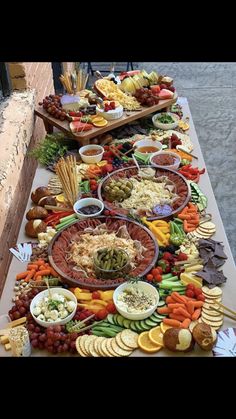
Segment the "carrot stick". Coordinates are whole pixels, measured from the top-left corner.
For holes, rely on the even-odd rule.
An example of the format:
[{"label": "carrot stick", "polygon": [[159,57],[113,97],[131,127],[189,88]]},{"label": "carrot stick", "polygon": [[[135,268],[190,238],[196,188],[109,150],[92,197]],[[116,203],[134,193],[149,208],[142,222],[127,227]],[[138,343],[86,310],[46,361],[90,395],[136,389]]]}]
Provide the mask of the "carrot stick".
[{"label": "carrot stick", "polygon": [[184,213],[186,214],[181,215],[183,214],[179,214],[178,217],[179,219],[180,217],[180,219],[185,221],[186,220],[190,220],[191,219],[191,215],[189,214]]},{"label": "carrot stick", "polygon": [[166,303],[168,304],[171,303],[175,303],[175,300],[170,296],[169,295],[166,299]]},{"label": "carrot stick", "polygon": [[168,307],[161,307],[157,309],[158,313],[161,314],[169,314],[172,310]]},{"label": "carrot stick", "polygon": [[38,264],[36,265],[40,266],[42,265],[46,263],[45,262],[43,259],[39,259],[36,261],[34,261],[34,264]]},{"label": "carrot stick", "polygon": [[185,308],[185,304],[181,303],[170,303],[169,305],[168,303],[168,308],[174,309],[181,308],[179,307]]},{"label": "carrot stick", "polygon": [[26,283],[27,282],[31,279],[32,279],[36,272],[36,270],[34,269],[32,269],[25,278]]},{"label": "carrot stick", "polygon": [[186,304],[186,307],[190,315],[192,315],[194,312],[194,305],[192,301],[188,301]]},{"label": "carrot stick", "polygon": [[186,317],[184,316],[172,313],[170,313],[169,316],[172,320],[173,319],[177,320],[181,322],[185,320]]},{"label": "carrot stick", "polygon": [[42,281],[42,276],[40,274],[36,279],[36,281]]},{"label": "carrot stick", "polygon": [[194,304],[194,308],[201,308],[203,306],[204,302],[202,301],[194,301],[193,304]]},{"label": "carrot stick", "polygon": [[28,264],[27,267],[28,270],[34,270],[32,269],[37,270],[38,270],[38,265],[36,264]]},{"label": "carrot stick", "polygon": [[198,319],[200,317],[201,313],[201,308],[197,308],[194,312],[192,316],[192,319],[193,321]]},{"label": "carrot stick", "polygon": [[178,303],[184,303],[185,305],[185,299],[177,292],[172,292],[171,297]]},{"label": "carrot stick", "polygon": [[43,276],[50,275],[51,272],[50,269],[46,269],[41,271],[36,272],[35,276],[34,274],[34,279],[37,279],[38,276]]},{"label": "carrot stick", "polygon": [[16,275],[16,280],[20,280],[26,278],[26,276],[32,271],[27,271],[20,273]]},{"label": "carrot stick", "polygon": [[191,322],[191,319],[187,318],[181,323],[181,328],[189,329],[188,328]]},{"label": "carrot stick", "polygon": [[164,320],[163,318],[163,323],[173,327],[175,327],[179,328],[181,324],[181,322],[177,320],[165,318]]},{"label": "carrot stick", "polygon": [[191,320],[191,315],[189,314],[187,310],[186,310],[181,307],[180,308],[174,309],[173,313],[175,314],[184,316],[186,318],[190,318]]}]

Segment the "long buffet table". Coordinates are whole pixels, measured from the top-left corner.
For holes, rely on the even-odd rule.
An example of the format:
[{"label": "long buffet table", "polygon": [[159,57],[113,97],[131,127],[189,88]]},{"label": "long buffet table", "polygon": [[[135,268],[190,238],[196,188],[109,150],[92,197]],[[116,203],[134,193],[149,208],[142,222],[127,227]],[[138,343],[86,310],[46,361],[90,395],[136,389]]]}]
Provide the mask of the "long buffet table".
[{"label": "long buffet table", "polygon": [[[224,228],[217,205],[213,192],[207,171],[201,177],[199,185],[202,190],[208,197],[208,203],[207,212],[212,214],[212,220],[216,225],[217,230],[212,239],[223,242],[224,246],[224,250],[228,258],[226,262],[223,266],[223,270],[224,274],[227,278],[227,282],[222,286],[223,294],[222,300],[223,304],[233,309],[235,308],[236,282],[236,269]],[[0,316],[6,314],[13,304],[12,300],[16,274],[23,271],[28,263],[20,263],[15,257],[13,257],[9,270],[5,286],[1,297],[0,306]],[[181,104],[183,108],[184,118],[189,116],[190,120],[190,127],[189,134],[194,147],[193,154],[198,156],[198,160],[194,160],[193,165],[198,165],[200,168],[205,167],[204,161],[191,115],[187,100],[186,98],[179,98],[177,103]],[[139,350],[135,350],[131,356],[135,357],[146,356],[156,356],[160,357],[165,356],[186,356],[190,357],[199,356],[212,356],[212,352],[204,352],[196,345],[194,351],[187,353],[174,353],[164,349],[154,354],[147,354]],[[52,174],[52,173],[42,168],[38,168],[32,186],[32,190],[42,185],[46,185]],[[30,240],[24,233],[24,228],[26,221],[24,214],[17,242],[20,243]],[[44,350],[41,351],[37,349],[32,351],[32,356],[55,356]],[[225,318],[224,323],[220,330],[235,326],[235,321]],[[0,344],[0,356],[11,356],[11,352],[5,351],[4,346]],[[30,196],[26,208],[26,213],[31,206]],[[0,320],[0,328],[4,326],[4,316]],[[63,354],[59,356],[77,356],[69,354]]]}]

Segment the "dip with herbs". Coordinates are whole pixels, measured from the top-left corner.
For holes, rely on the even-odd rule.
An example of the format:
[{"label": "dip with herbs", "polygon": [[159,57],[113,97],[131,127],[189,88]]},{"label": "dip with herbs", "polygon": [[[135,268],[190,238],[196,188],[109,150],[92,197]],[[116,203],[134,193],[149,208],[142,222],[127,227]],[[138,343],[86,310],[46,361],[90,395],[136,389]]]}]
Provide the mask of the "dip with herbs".
[{"label": "dip with herbs", "polygon": [[122,309],[128,312],[129,313],[137,313],[144,312],[152,308],[156,303],[156,299],[152,294],[145,292],[142,290],[134,286],[130,286],[121,292],[117,299],[117,305]]}]

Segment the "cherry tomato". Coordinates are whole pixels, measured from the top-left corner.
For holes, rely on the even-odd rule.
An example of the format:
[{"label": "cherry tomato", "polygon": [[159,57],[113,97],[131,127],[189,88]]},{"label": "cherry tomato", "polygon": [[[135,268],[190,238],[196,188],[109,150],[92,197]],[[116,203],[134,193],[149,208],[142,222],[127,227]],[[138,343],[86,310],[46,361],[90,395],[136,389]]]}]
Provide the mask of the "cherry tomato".
[{"label": "cherry tomato", "polygon": [[201,301],[205,301],[205,296],[203,294],[199,294],[197,297],[197,300]]},{"label": "cherry tomato", "polygon": [[104,213],[105,216],[109,216],[110,215],[110,211],[109,210],[105,210]]},{"label": "cherry tomato", "polygon": [[106,310],[109,312],[107,313],[111,313],[113,314],[117,312],[116,308],[113,302],[109,303],[108,303],[106,307]]},{"label": "cherry tomato", "polygon": [[94,291],[92,294],[92,299],[101,299],[100,293],[98,291]]},{"label": "cherry tomato", "polygon": [[191,289],[187,289],[185,293],[186,296],[190,298],[194,298],[195,295],[193,290]]},{"label": "cherry tomato", "polygon": [[152,269],[151,273],[154,277],[155,276],[160,274],[160,272],[159,268],[155,268],[153,269]]},{"label": "cherry tomato", "polygon": [[159,275],[155,275],[154,278],[157,282],[161,282],[162,280],[162,275],[158,274]]},{"label": "cherry tomato", "polygon": [[187,285],[187,290],[193,290],[194,292],[195,288],[194,284],[190,283],[188,284]]},{"label": "cherry tomato", "polygon": [[146,278],[148,281],[152,281],[154,278],[155,277],[151,274],[148,274],[146,277]]},{"label": "cherry tomato", "polygon": [[96,315],[96,317],[100,320],[102,320],[106,318],[109,313],[108,312],[105,308],[100,310],[99,310]]},{"label": "cherry tomato", "polygon": [[202,292],[201,288],[195,288],[194,293],[195,291],[195,295],[196,297],[202,294]]}]

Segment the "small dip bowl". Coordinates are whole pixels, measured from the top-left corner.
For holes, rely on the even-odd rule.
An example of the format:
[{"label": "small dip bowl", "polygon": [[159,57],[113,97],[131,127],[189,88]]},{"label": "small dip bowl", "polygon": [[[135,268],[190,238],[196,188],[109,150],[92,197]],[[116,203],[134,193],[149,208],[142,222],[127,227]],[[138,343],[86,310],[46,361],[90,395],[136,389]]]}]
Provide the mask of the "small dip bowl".
[{"label": "small dip bowl", "polygon": [[[94,198],[84,198],[75,202],[75,203],[73,207],[74,211],[79,219],[85,219],[91,217],[95,217],[101,214],[104,209],[104,205],[103,202],[98,199]],[[97,207],[97,211],[95,211],[95,207]],[[89,206],[90,208],[91,211],[89,211]],[[94,210],[95,212],[92,211]]]}]

